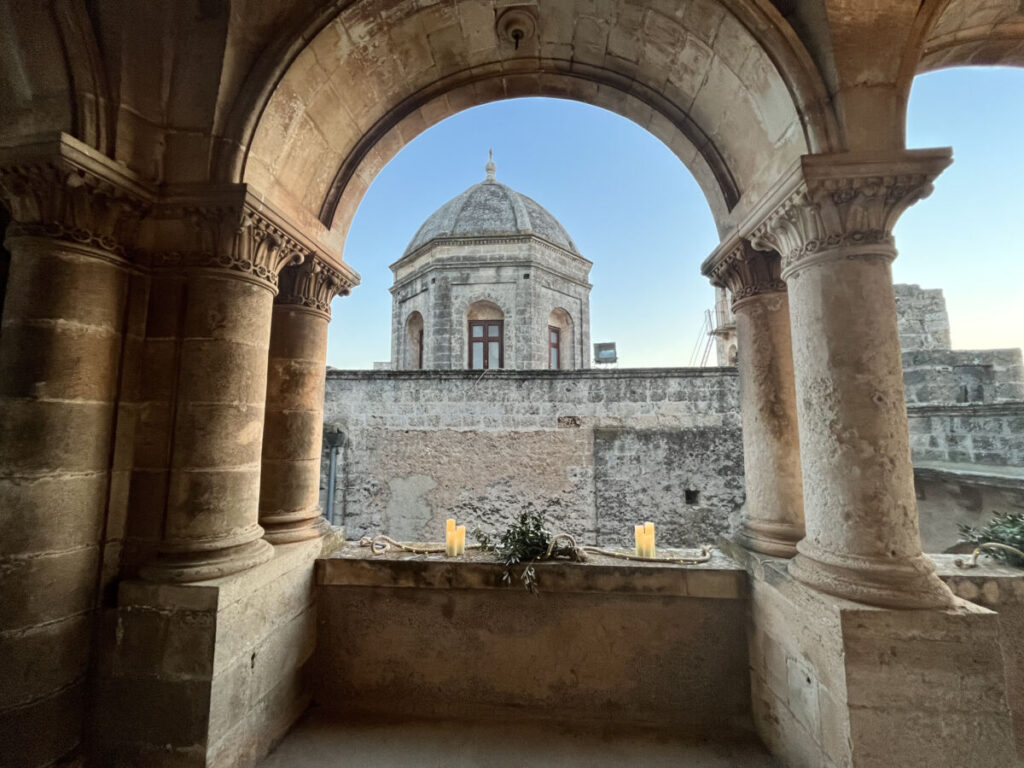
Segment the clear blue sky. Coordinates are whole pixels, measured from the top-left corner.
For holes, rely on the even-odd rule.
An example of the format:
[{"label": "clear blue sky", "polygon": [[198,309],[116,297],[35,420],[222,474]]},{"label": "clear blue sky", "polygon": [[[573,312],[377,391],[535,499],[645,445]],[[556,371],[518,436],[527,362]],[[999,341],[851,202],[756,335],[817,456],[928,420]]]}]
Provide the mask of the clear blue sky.
[{"label": "clear blue sky", "polygon": [[[334,300],[327,364],[341,368],[369,368],[373,361],[390,360],[391,274],[387,266],[398,258],[424,219],[448,200],[483,178],[488,147],[494,148],[498,179],[541,203],[559,219],[594,266],[591,275],[592,341],[616,341],[622,366],[687,366],[705,313],[713,303],[713,292],[698,266],[718,241],[710,210],[690,173],[658,139],[625,118],[581,103],[548,99],[517,99],[471,109],[449,118],[413,140],[376,177],[356,214],[346,246],[345,259],[362,274],[363,282],[350,297]],[[942,71],[917,78],[912,92],[908,123],[909,147],[953,146],[955,162],[938,180],[934,194],[905,213],[895,230],[900,256],[894,264],[894,280],[945,290],[955,348],[1024,347],[1024,250],[1018,228],[1024,217],[1024,145],[1019,136],[1024,120],[1024,70],[974,68]]]}]

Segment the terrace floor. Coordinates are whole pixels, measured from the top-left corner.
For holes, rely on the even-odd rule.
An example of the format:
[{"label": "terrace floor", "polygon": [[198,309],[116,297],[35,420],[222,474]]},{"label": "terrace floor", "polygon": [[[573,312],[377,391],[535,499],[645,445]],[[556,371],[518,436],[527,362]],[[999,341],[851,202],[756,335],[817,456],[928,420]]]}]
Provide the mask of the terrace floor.
[{"label": "terrace floor", "polygon": [[639,766],[646,768],[774,768],[775,764],[755,736],[741,741],[711,742],[675,737],[663,731],[642,728],[570,725],[537,722],[487,723],[461,723],[446,721],[381,722],[377,721],[337,722],[314,710],[307,714],[263,762],[259,768],[321,768],[340,766],[358,768],[536,768],[544,765],[565,768],[615,768]]}]

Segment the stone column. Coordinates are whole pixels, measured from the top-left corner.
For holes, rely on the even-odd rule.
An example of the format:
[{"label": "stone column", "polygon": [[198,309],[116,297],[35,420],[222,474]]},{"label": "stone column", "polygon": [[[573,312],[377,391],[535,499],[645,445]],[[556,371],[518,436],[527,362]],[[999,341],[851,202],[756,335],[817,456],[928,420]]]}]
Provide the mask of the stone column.
[{"label": "stone column", "polygon": [[269,218],[263,207],[240,187],[230,189],[226,199],[170,204],[162,215],[172,218],[163,235],[172,244],[184,243],[186,250],[165,253],[164,262],[180,258],[186,274],[186,302],[180,344],[177,391],[167,500],[162,539],[157,558],[139,571],[143,578],[156,581],[190,582],[215,578],[246,569],[269,559],[274,554],[258,522],[261,457],[272,308],[280,271],[288,263],[303,260],[309,252]]},{"label": "stone column", "polygon": [[785,285],[780,276],[780,257],[774,253],[760,253],[741,241],[722,252],[710,269],[713,281],[729,289],[737,327],[746,495],[745,511],[738,538],[748,549],[779,557],[791,557],[796,554],[796,544],[805,536],[798,427],[788,298]]},{"label": "stone column", "polygon": [[265,539],[274,544],[283,544],[321,536],[327,526],[319,508],[327,334],[331,301],[335,295],[348,295],[358,278],[341,264],[337,269],[319,258],[312,258],[299,266],[286,268],[281,275],[281,289],[274,306],[271,332],[258,520],[265,530]]},{"label": "stone column", "polygon": [[13,215],[5,240],[12,257],[0,335],[0,572],[3,582],[0,616],[0,739],[5,754],[20,765],[51,765],[76,748],[80,740],[100,574],[113,449],[114,423],[130,272],[126,246],[145,207],[146,191],[112,162],[67,136],[37,144],[0,150],[0,197]]},{"label": "stone column", "polygon": [[782,186],[776,207],[753,232],[753,245],[783,254],[782,276],[789,290],[807,532],[789,569],[795,578],[821,591],[860,602],[891,607],[922,608],[950,605],[952,598],[920,546],[890,263],[896,254],[891,230],[901,212],[930,192],[932,180],[951,162],[949,149],[894,152],[892,157],[805,156]]}]

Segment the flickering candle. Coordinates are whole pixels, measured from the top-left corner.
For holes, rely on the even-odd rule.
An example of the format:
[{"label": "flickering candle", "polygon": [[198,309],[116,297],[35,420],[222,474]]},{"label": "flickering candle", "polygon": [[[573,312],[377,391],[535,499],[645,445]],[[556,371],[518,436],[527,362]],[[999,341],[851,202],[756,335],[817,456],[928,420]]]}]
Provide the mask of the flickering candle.
[{"label": "flickering candle", "polygon": [[643,557],[645,536],[644,526],[642,524],[634,525],[635,533],[635,555],[638,557]]},{"label": "flickering candle", "polygon": [[653,559],[656,555],[655,538],[655,527],[653,522],[647,521],[644,525],[645,542],[646,550],[645,556]]},{"label": "flickering candle", "polygon": [[456,520],[450,517],[446,522],[445,543],[446,556],[451,557],[457,555],[457,545]]},{"label": "flickering candle", "polygon": [[458,525],[456,529],[457,550],[456,555],[465,555],[466,529],[464,525]]}]

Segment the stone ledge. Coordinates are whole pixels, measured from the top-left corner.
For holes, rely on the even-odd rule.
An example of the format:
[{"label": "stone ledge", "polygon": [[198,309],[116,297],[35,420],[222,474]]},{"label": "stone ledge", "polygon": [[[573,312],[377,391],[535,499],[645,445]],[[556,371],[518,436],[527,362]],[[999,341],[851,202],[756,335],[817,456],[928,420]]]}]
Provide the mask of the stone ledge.
[{"label": "stone ledge", "polygon": [[914,479],[965,483],[1017,490],[1024,490],[1024,469],[1007,466],[918,461],[914,463]]},{"label": "stone ledge", "polygon": [[491,369],[485,371],[441,369],[421,370],[349,370],[329,368],[326,373],[327,380],[386,380],[405,379],[450,380],[475,382],[483,378],[487,380],[549,379],[566,381],[600,379],[738,378],[738,370],[734,367],[706,367],[702,368],[618,368],[610,370],[584,369],[567,371]]},{"label": "stone ledge", "polygon": [[1024,416],[1024,402],[1014,401],[983,403],[907,404],[908,417],[912,419],[919,417],[932,416],[949,416],[953,417],[972,416]]},{"label": "stone ledge", "polygon": [[[588,553],[588,561],[583,563],[568,562],[540,563],[535,565],[540,593],[612,593],[676,597],[731,599],[746,599],[748,593],[746,572],[741,565],[715,550],[709,563],[694,565],[634,562]],[[328,557],[319,559],[316,565],[317,586],[376,587],[467,590],[523,590],[514,580],[510,586],[501,581],[505,566],[481,554],[471,552],[468,559],[449,559],[442,555],[416,555],[399,551],[373,556],[368,549],[349,544]],[[659,556],[693,557],[693,550],[660,549]]]}]

